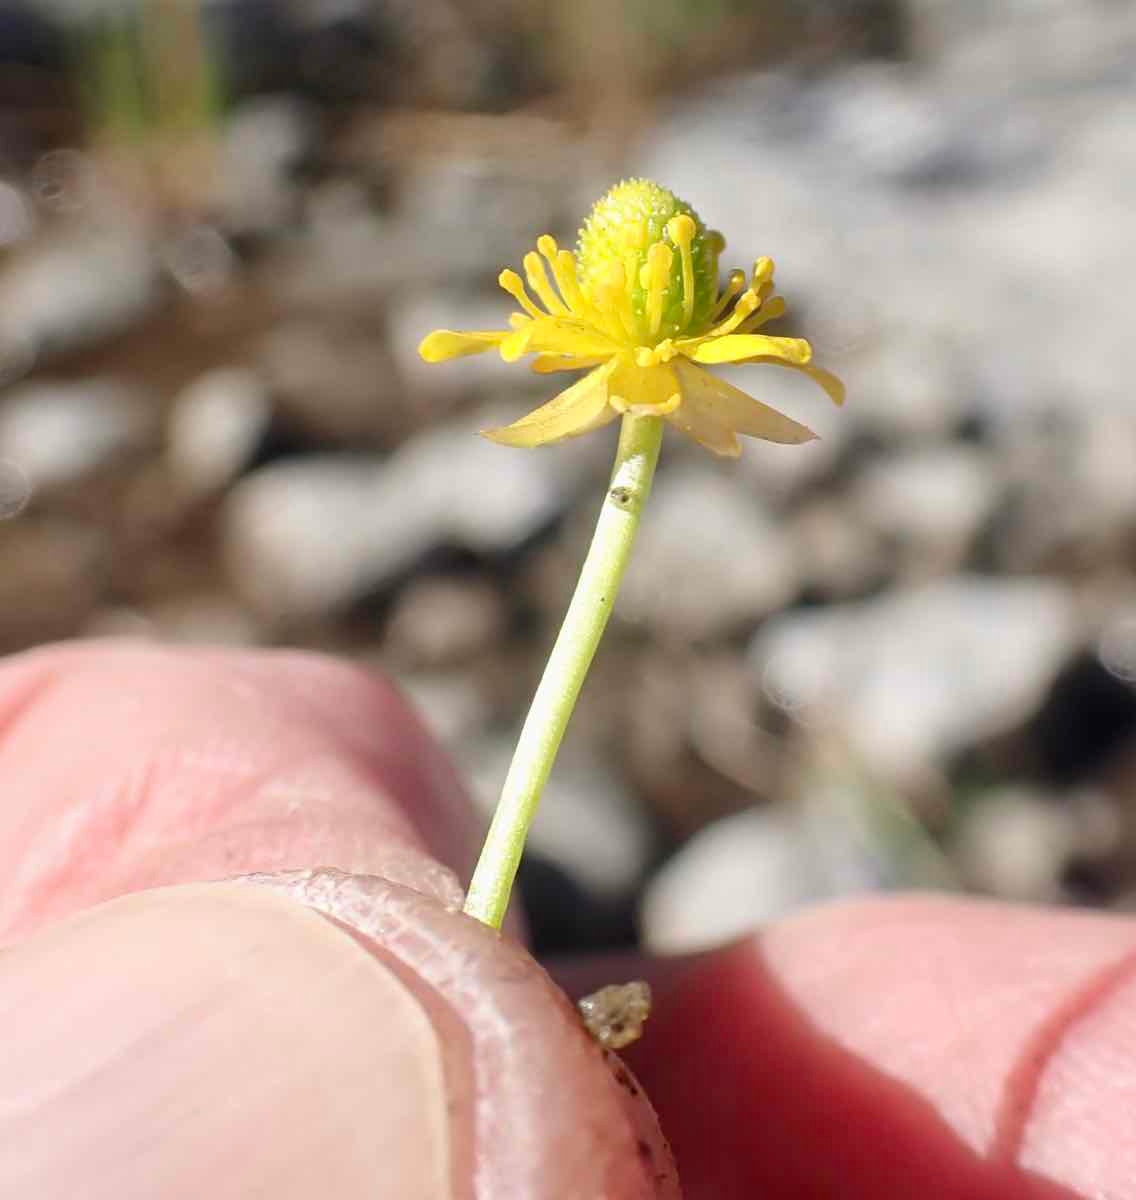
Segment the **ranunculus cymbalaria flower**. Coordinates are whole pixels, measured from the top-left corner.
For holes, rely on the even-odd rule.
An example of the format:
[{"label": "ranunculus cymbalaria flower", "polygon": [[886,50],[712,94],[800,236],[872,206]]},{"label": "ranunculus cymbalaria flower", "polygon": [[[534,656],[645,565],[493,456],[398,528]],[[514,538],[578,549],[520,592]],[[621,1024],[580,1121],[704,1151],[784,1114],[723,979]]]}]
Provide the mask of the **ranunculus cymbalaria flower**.
[{"label": "ranunculus cymbalaria flower", "polygon": [[726,243],[721,234],[706,229],[696,213],[669,191],[647,180],[629,180],[614,187],[596,204],[580,232],[577,252],[561,249],[550,235],[542,236],[524,259],[525,280],[509,269],[498,280],[523,311],[512,314],[509,330],[478,332],[433,331],[418,349],[428,363],[497,349],[507,363],[535,353],[532,368],[538,372],[589,369],[587,374],[547,403],[506,427],[485,431],[488,438],[508,445],[531,447],[583,434],[627,413],[659,416],[715,453],[733,457],[740,453],[737,433],[779,443],[802,443],[815,437],[812,431],[704,370],[702,364],[774,364],[807,374],[840,405],[844,387],[834,375],[811,365],[812,349],[806,340],[757,332],[785,311],[785,301],[774,293],[772,260],[758,258],[749,277],[735,269],[720,290],[718,262]]}]

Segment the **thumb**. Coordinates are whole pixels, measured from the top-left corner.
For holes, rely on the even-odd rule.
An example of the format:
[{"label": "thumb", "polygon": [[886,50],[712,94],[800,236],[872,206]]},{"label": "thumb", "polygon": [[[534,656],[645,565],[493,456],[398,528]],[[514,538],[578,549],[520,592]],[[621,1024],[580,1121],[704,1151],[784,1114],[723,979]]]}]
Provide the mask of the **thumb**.
[{"label": "thumb", "polygon": [[[538,966],[514,944],[407,888],[332,872],[307,872],[263,882],[189,885],[131,895],[80,914],[0,953],[0,1196],[186,1198],[329,1196],[437,1200],[476,1194],[546,1200],[592,1195],[618,1200],[674,1195],[654,1178],[664,1152],[652,1121],[615,1084],[605,1060]],[[540,1082],[558,1081],[535,1103]],[[332,917],[278,892],[291,892]]]}]

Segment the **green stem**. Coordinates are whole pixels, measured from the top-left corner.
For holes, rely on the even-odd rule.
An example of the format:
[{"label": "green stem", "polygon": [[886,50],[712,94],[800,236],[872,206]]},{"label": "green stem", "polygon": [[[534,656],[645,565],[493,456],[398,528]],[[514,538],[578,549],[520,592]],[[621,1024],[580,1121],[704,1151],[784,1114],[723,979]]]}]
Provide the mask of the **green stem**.
[{"label": "green stem", "polygon": [[610,486],[569,608],[527,715],[481,855],[472,879],[463,911],[494,928],[501,928],[527,835],[580,690],[610,615],[632,548],[642,511],[650,491],[662,438],[662,418],[627,414],[623,420]]}]

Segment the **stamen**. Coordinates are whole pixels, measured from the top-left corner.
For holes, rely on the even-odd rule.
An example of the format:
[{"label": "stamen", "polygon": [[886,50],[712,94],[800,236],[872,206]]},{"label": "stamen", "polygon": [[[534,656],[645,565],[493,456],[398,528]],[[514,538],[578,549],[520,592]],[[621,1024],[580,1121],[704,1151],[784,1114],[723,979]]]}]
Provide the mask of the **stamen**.
[{"label": "stamen", "polygon": [[622,328],[620,336],[636,341],[638,332],[629,296],[625,268],[621,262],[611,262],[601,290],[601,303],[617,321]]},{"label": "stamen", "polygon": [[499,286],[515,299],[522,308],[533,318],[540,318],[547,315],[539,310],[529,296],[519,275],[511,269],[506,269],[501,272],[498,277]]},{"label": "stamen", "polygon": [[696,231],[695,221],[685,213],[674,217],[667,223],[666,232],[679,249],[682,261],[683,287],[684,329],[690,325],[693,317],[695,299],[694,290],[694,273],[692,251],[691,247]]},{"label": "stamen", "polygon": [[730,272],[726,286],[723,290],[709,316],[710,322],[716,321],[726,309],[734,298],[742,291],[745,285],[745,276],[743,271],[737,269]]},{"label": "stamen", "polygon": [[754,263],[751,287],[757,293],[764,284],[772,281],[774,273],[774,265],[773,260],[767,257],[759,257]]},{"label": "stamen", "polygon": [[740,296],[732,314],[718,325],[710,329],[704,337],[708,338],[716,338],[732,333],[757,309],[759,302],[757,294],[750,288]]},{"label": "stamen", "polygon": [[635,361],[637,366],[645,368],[670,362],[678,352],[670,338],[664,340],[654,347],[639,346],[635,352]]},{"label": "stamen", "polygon": [[639,256],[634,250],[625,252],[623,260],[625,283],[629,307],[632,312],[637,338],[642,336],[642,328],[641,323],[634,315],[634,303],[637,284],[640,282],[638,276],[638,268]]},{"label": "stamen", "polygon": [[580,301],[583,299],[575,280],[575,260],[570,251],[560,251],[554,238],[549,235],[544,235],[537,240],[538,249],[547,261],[551,269],[558,289],[570,313],[575,316],[584,315]]},{"label": "stamen", "polygon": [[718,275],[720,258],[726,247],[726,239],[718,230],[711,230],[707,232],[706,239],[711,257],[711,274],[715,279]]},{"label": "stamen", "polygon": [[596,319],[598,315],[580,287],[577,275],[577,267],[575,255],[570,250],[560,250],[557,254],[553,267],[554,273],[560,290],[571,310],[588,319]]},{"label": "stamen", "polygon": [[536,252],[530,251],[524,256],[523,263],[528,284],[540,299],[550,314],[562,316],[569,312],[566,306],[550,285],[544,265],[540,257]]},{"label": "stamen", "polygon": [[673,262],[673,252],[664,242],[654,242],[648,251],[645,268],[646,280],[645,285],[647,294],[646,313],[649,335],[652,339],[658,336],[661,326],[664,303]]},{"label": "stamen", "polygon": [[739,326],[737,332],[746,333],[752,332],[761,327],[768,322],[784,315],[787,307],[785,300],[779,296],[772,296],[768,300],[764,300],[756,311]]}]

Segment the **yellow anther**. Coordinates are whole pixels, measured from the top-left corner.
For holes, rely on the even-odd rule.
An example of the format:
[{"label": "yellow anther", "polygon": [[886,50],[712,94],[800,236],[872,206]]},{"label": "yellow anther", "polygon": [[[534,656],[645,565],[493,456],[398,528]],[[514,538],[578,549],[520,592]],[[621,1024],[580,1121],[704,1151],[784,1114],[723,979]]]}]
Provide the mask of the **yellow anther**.
[{"label": "yellow anther", "polygon": [[664,242],[655,242],[648,251],[642,281],[646,291],[646,313],[648,333],[651,338],[657,337],[661,327],[664,304],[673,262],[673,252]]},{"label": "yellow anther", "polygon": [[529,316],[537,318],[547,315],[539,310],[529,296],[522,280],[516,272],[510,269],[505,269],[498,275],[498,283],[501,288],[514,298]]},{"label": "yellow anther", "polygon": [[694,271],[692,244],[697,231],[694,220],[686,214],[678,214],[667,223],[666,233],[679,249],[682,261],[683,283],[683,305],[684,313],[683,328],[688,327],[693,317],[695,300]]},{"label": "yellow anther", "polygon": [[712,322],[718,319],[732,301],[745,287],[745,275],[743,271],[737,269],[730,272],[727,283],[710,314],[709,320]]},{"label": "yellow anther", "polygon": [[537,295],[551,315],[567,315],[568,309],[552,287],[548,279],[544,264],[536,252],[530,251],[524,256],[523,263],[528,284]]},{"label": "yellow anther", "polygon": [[759,291],[762,285],[772,281],[774,273],[774,265],[773,260],[767,257],[759,257],[754,263],[751,287],[754,291]]},{"label": "yellow anther", "polygon": [[532,318],[520,313],[511,313],[508,319],[508,322],[511,329],[518,330],[530,321]]}]

